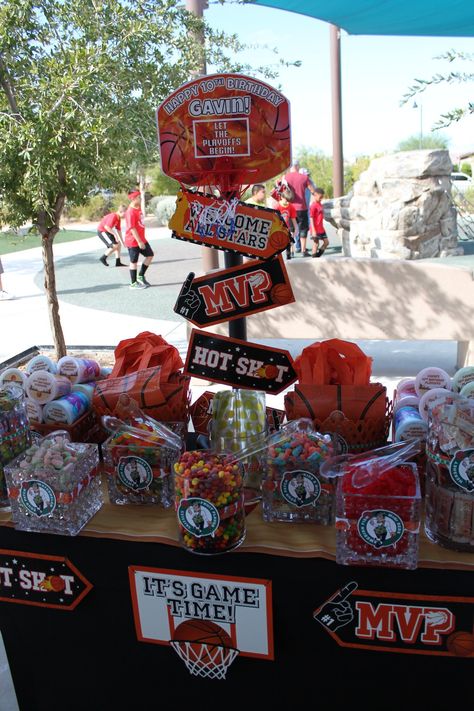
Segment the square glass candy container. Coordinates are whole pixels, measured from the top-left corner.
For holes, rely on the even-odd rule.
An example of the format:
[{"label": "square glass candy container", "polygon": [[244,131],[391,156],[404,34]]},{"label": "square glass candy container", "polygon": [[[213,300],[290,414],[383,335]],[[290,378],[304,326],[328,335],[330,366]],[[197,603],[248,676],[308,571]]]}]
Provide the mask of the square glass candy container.
[{"label": "square glass candy container", "polygon": [[100,475],[97,473],[98,453],[97,445],[70,442],[67,433],[55,432],[32,446],[8,465],[5,470],[13,520],[15,529],[26,531],[52,533],[64,535],[76,535],[101,507],[103,503]]},{"label": "square glass candy container", "polygon": [[271,522],[315,523],[329,526],[334,520],[335,489],[334,480],[323,476],[320,472],[321,463],[333,455],[333,447],[330,435],[323,435],[316,432],[309,420],[302,419],[284,427],[276,434],[269,437],[266,458],[265,478],[262,484],[263,499],[262,503],[264,521]]},{"label": "square glass candy container", "polygon": [[26,411],[23,391],[19,386],[12,383],[5,383],[0,389],[0,509],[9,510],[10,506],[4,472],[4,467],[27,448],[31,442],[31,435]]},{"label": "square glass candy container", "polygon": [[353,482],[354,470],[348,467],[346,473],[338,479],[336,499],[336,562],[344,565],[385,566],[394,568],[413,569],[417,568],[419,538],[421,498],[417,466],[413,463],[403,463],[372,477],[372,481],[361,487],[356,487]]},{"label": "square glass candy container", "polygon": [[125,437],[123,432],[118,430],[102,445],[108,485],[109,499],[112,504],[160,504],[167,509],[173,504],[173,485],[172,468],[180,452],[176,449],[145,440],[141,442],[133,437]]}]

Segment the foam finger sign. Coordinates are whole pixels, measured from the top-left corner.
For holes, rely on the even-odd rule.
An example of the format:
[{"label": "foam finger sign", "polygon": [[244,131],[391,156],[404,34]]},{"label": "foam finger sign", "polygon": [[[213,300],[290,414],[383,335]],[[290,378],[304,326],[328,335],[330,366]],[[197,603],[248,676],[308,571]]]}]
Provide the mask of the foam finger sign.
[{"label": "foam finger sign", "polygon": [[213,325],[281,306],[295,301],[283,259],[280,257],[263,262],[258,260],[196,278],[191,272],[184,283],[173,311],[199,326]]}]

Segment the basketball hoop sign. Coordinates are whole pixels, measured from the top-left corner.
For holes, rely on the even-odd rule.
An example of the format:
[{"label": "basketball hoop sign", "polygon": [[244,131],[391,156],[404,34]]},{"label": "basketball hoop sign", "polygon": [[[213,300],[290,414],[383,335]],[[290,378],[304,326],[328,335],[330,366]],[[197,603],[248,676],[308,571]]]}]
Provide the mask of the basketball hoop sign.
[{"label": "basketball hoop sign", "polygon": [[216,184],[212,176],[227,176],[228,183],[233,185],[265,181],[286,170],[290,162],[290,133],[289,102],[283,95],[271,86],[256,79],[238,74],[219,74],[199,78],[181,86],[158,107],[157,116],[162,171],[167,175],[189,185],[206,184]]},{"label": "basketball hoop sign", "polygon": [[136,632],[139,641],[171,646],[178,655],[192,675],[208,678],[224,679],[228,668],[238,655],[260,659],[274,660],[271,580],[232,577],[201,573],[130,566],[129,573]]}]

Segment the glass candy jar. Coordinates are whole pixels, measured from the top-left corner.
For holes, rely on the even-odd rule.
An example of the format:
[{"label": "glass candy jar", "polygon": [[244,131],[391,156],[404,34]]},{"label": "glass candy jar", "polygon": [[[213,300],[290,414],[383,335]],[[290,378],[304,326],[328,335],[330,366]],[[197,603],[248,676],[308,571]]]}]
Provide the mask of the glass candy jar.
[{"label": "glass candy jar", "polygon": [[98,459],[98,445],[71,442],[67,432],[55,432],[41,439],[9,464],[5,469],[14,525],[17,530],[51,533],[66,535],[76,535],[101,507],[103,500],[100,477],[97,471]]},{"label": "glass candy jar", "polygon": [[10,506],[4,472],[4,467],[27,448],[31,442],[31,438],[23,391],[19,386],[12,383],[5,383],[0,389],[0,510],[8,510]]},{"label": "glass candy jar", "polygon": [[386,566],[394,568],[413,569],[417,568],[420,519],[420,490],[417,466],[413,463],[401,463],[378,474],[372,474],[363,486],[357,486],[354,478],[355,470],[349,466],[344,474],[338,480],[336,500],[336,562],[343,565]]},{"label": "glass candy jar", "polygon": [[265,461],[264,443],[267,429],[266,416],[265,395],[264,391],[253,391],[241,389],[217,391],[214,396],[212,406],[212,417],[210,429],[211,448],[217,452],[230,452],[236,455],[249,449],[249,454],[240,458],[240,463],[243,469],[244,483],[244,496],[247,503],[255,503],[261,499],[261,487]]},{"label": "glass candy jar", "polygon": [[320,464],[333,455],[333,447],[330,435],[322,435],[315,431],[310,420],[303,419],[290,423],[268,438],[266,453],[266,461],[265,477],[262,485],[263,499],[263,519],[268,522],[276,521],[330,525],[334,519],[334,500],[335,492],[334,481],[320,474]]},{"label": "glass candy jar", "polygon": [[246,533],[243,491],[243,475],[241,466],[235,462],[231,453],[215,453],[208,450],[196,450],[183,453],[175,466],[175,507],[181,543],[184,548],[194,553],[212,555],[231,551],[243,542]]},{"label": "glass candy jar", "polygon": [[435,542],[445,547],[460,551],[474,552],[474,401],[462,398],[451,404],[437,407],[432,410],[426,448],[427,460],[425,530],[428,537]]}]

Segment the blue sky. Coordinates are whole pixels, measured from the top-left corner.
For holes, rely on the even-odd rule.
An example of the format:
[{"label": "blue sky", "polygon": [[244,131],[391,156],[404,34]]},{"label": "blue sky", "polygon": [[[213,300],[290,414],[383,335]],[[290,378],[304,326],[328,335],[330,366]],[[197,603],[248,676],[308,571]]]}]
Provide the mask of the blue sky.
[{"label": "blue sky", "polygon": [[[474,82],[452,86],[440,85],[430,88],[415,102],[423,108],[413,108],[413,100],[400,108],[400,100],[415,78],[429,78],[436,73],[445,73],[449,63],[433,58],[451,49],[474,54],[474,39],[352,36],[342,31],[341,46],[344,156],[348,159],[393,150],[400,141],[414,134],[428,134],[441,112],[463,105],[474,98]],[[308,146],[330,155],[332,151],[331,124],[331,93],[329,47],[329,24],[302,15],[250,5],[220,5],[211,1],[209,9],[205,11],[205,18],[214,27],[230,33],[236,32],[243,43],[277,46],[284,58],[303,61],[300,68],[283,68],[278,79],[274,81],[291,103],[293,152],[300,146]],[[449,148],[452,156],[474,150],[474,116],[442,131],[449,140]],[[274,54],[252,50],[247,58],[251,63],[274,62]],[[474,62],[462,62],[458,69],[474,71]]]}]

